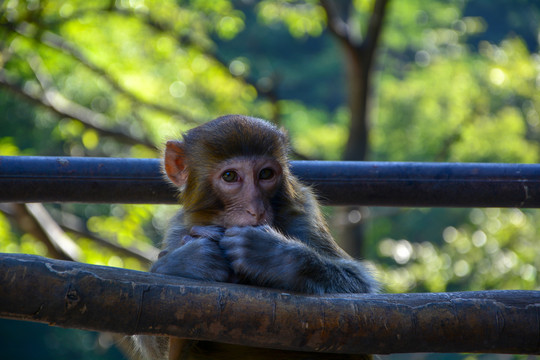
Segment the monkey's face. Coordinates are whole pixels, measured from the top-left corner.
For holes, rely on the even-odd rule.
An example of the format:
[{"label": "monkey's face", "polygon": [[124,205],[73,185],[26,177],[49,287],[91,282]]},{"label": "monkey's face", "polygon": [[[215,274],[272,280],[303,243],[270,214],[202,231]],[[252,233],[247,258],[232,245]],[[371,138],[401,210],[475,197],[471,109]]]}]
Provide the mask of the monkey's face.
[{"label": "monkey's face", "polygon": [[262,157],[239,157],[227,160],[221,163],[213,173],[211,179],[212,187],[224,205],[224,209],[220,215],[221,225],[225,227],[240,226],[254,226],[266,224],[272,224],[274,216],[270,200],[280,186],[282,179],[282,167],[275,159]]}]

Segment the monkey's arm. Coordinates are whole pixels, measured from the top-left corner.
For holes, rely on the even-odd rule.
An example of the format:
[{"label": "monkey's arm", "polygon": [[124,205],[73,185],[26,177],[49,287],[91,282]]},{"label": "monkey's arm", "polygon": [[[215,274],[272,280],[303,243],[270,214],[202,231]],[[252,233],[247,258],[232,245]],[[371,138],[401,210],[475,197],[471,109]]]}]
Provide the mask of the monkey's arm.
[{"label": "monkey's arm", "polygon": [[[225,281],[230,277],[232,272],[218,244],[218,239],[223,235],[223,229],[215,226],[202,227],[198,226],[187,228],[179,221],[181,214],[176,216],[176,220],[169,229],[165,239],[166,247],[160,254],[159,258],[151,268],[151,272],[185,277],[198,280]],[[176,360],[186,358],[194,341],[173,337],[133,336],[135,346],[145,359],[152,360]]]},{"label": "monkey's arm", "polygon": [[[196,226],[191,228],[189,235],[182,235],[182,232],[170,233],[167,238],[167,248],[160,254],[160,258],[155,262],[150,271],[152,272],[189,278],[199,280],[221,281],[222,282],[227,281],[231,271],[228,263],[224,257],[222,252],[218,244],[218,241],[224,229],[213,226],[202,227]],[[168,239],[172,234],[176,235],[174,239]],[[176,248],[172,247],[170,243],[175,244]],[[183,237],[177,240],[178,235]]]},{"label": "monkey's arm", "polygon": [[220,243],[236,275],[242,280],[254,285],[314,294],[331,293],[363,293],[376,291],[376,284],[362,264],[353,260],[334,256],[324,255],[313,248],[297,240],[288,238],[268,226],[260,227],[236,227],[227,230]]}]

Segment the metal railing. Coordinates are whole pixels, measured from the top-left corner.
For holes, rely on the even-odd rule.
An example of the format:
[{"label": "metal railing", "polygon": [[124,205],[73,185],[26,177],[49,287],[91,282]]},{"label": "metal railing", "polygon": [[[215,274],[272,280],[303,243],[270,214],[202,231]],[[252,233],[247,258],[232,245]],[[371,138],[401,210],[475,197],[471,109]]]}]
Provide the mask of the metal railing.
[{"label": "metal railing", "polygon": [[[44,322],[60,326],[127,333],[160,334],[256,346],[307,351],[322,351],[342,353],[441,352],[494,352],[540,354],[540,291],[491,291],[425,294],[371,294],[303,295],[226,283],[199,283],[180,278],[54,260],[28,255],[0,254],[0,317]],[[303,182],[314,187],[322,200],[329,205],[347,205],[453,207],[540,207],[540,165],[515,164],[409,163],[293,161],[292,170]],[[75,158],[65,157],[0,157],[0,202],[157,203],[175,203],[175,189],[164,180],[158,159]],[[106,321],[93,321],[86,311],[109,314]],[[164,292],[174,301],[162,302]],[[263,332],[257,327],[262,321],[266,324]],[[174,320],[179,313],[185,321]]]},{"label": "metal railing", "polygon": [[[540,164],[440,163],[302,161],[292,161],[292,170],[303,182],[314,187],[323,202],[328,205],[360,205],[416,207],[512,207],[533,208],[540,207]],[[175,189],[167,183],[161,173],[159,159],[90,158],[64,157],[0,157],[0,202],[70,202],[93,203],[175,203]]]}]

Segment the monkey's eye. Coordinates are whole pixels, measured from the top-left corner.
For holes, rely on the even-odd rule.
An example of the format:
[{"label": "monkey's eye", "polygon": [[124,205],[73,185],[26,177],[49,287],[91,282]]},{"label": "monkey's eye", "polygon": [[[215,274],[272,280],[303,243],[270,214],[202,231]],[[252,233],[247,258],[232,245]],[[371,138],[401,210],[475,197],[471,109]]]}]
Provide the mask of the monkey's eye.
[{"label": "monkey's eye", "polygon": [[229,170],[224,172],[221,177],[226,182],[234,182],[238,181],[238,174],[234,171]]},{"label": "monkey's eye", "polygon": [[262,169],[259,174],[259,179],[265,180],[269,180],[270,179],[274,176],[274,172],[273,170],[269,168],[264,168],[266,169]]}]

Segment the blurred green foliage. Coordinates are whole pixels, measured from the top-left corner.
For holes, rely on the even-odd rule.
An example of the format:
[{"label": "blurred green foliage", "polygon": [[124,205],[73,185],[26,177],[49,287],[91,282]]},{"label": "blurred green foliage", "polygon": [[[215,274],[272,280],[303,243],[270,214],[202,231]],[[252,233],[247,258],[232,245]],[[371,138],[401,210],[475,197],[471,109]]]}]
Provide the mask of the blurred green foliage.
[{"label": "blurred green foliage", "polygon": [[[227,113],[242,113],[274,120],[289,130],[296,153],[311,159],[338,160],[344,148],[349,128],[344,64],[338,44],[326,30],[326,16],[318,1],[161,1],[139,0],[68,1],[8,0],[0,4],[0,155],[158,157],[162,142],[200,123]],[[390,2],[376,63],[371,116],[370,158],[382,161],[429,161],[538,163],[540,132],[540,66],[539,41],[540,5],[533,1],[412,0]],[[375,268],[387,292],[501,289],[538,289],[540,214],[537,210],[499,209],[397,209],[371,208],[365,221],[367,229],[366,256]],[[124,246],[144,250],[150,243],[157,246],[175,206],[51,204],[46,206],[60,223],[65,214],[75,215],[87,226],[87,234],[68,232],[82,250],[84,262],[145,270],[147,263],[94,241],[96,236]],[[9,216],[0,214],[0,251],[48,255],[46,246],[31,234],[21,230]],[[56,359],[75,357],[64,344],[78,344],[78,351],[104,351],[97,338],[49,328],[46,353]],[[373,0],[356,0],[354,18],[359,30],[368,22]],[[24,346],[0,336],[4,350]],[[1,322],[0,332],[7,333],[13,322]]]}]

